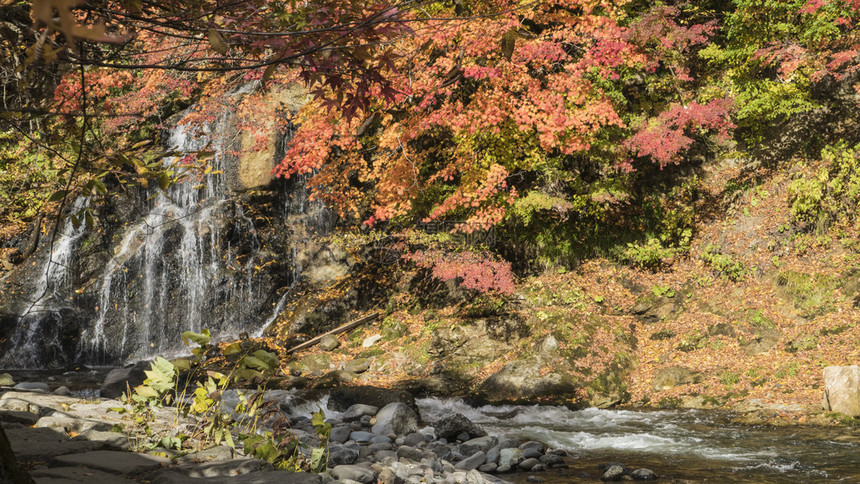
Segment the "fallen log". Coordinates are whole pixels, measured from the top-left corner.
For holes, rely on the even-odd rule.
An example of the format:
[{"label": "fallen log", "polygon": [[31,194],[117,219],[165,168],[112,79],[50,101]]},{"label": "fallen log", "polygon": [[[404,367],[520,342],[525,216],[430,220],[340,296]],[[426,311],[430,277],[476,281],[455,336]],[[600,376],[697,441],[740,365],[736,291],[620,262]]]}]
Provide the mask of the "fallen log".
[{"label": "fallen log", "polygon": [[344,324],[334,329],[313,338],[288,350],[287,353],[292,353],[299,350],[314,346],[320,342],[322,338],[328,335],[336,335],[362,325],[376,320],[379,316],[379,312],[375,312]]}]

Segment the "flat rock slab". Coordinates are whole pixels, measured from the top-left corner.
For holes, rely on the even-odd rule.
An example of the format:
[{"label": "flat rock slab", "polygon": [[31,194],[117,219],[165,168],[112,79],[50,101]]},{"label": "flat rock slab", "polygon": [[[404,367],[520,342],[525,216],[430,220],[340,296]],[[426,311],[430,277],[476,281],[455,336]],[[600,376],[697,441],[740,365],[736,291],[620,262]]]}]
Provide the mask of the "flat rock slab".
[{"label": "flat rock slab", "polygon": [[58,455],[71,454],[91,451],[101,446],[101,442],[81,441],[70,441],[67,435],[53,429],[45,428],[22,428],[18,429],[6,429],[5,431],[10,442],[12,450],[20,461],[37,461],[50,459]]},{"label": "flat rock slab", "polygon": [[24,411],[18,411],[11,410],[7,411],[0,411],[0,422],[19,423],[29,426],[34,425],[39,420],[40,416]]},{"label": "flat rock slab", "polygon": [[170,459],[149,455],[118,451],[94,451],[79,454],[56,456],[55,461],[65,464],[83,466],[119,474],[132,475],[154,470],[171,463]]},{"label": "flat rock slab", "polygon": [[78,482],[92,484],[130,484],[136,482],[131,480],[94,469],[83,467],[59,467],[57,468],[41,469],[30,472],[36,483]]},{"label": "flat rock slab", "polygon": [[177,474],[182,474],[190,478],[231,477],[257,472],[273,471],[274,469],[272,465],[266,461],[259,459],[239,459],[226,462],[215,462],[195,464],[187,464],[171,467],[162,471],[164,473]]},{"label": "flat rock slab", "polygon": [[275,471],[273,472],[256,472],[233,477],[222,477],[190,478],[184,474],[176,472],[167,472],[159,473],[156,477],[151,480],[151,484],[264,484],[269,484],[273,483],[282,484],[323,484],[323,478],[318,475],[308,473],[284,471]]}]

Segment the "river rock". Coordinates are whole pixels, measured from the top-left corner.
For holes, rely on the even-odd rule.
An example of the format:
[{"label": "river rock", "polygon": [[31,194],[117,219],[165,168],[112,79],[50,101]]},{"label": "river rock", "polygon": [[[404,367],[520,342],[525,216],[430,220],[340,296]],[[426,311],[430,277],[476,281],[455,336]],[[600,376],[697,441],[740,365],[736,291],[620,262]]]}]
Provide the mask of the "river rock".
[{"label": "river rock", "polygon": [[510,468],[517,465],[523,459],[522,454],[522,450],[515,448],[507,448],[501,450],[499,454],[499,467],[505,467]]},{"label": "river rock", "polygon": [[42,392],[46,393],[49,392],[49,387],[46,383],[40,382],[22,382],[14,385],[13,389],[17,391],[29,391]]},{"label": "river rock", "polygon": [[376,415],[376,423],[372,426],[372,431],[377,434],[387,435],[391,434],[400,435],[418,431],[418,415],[412,408],[402,403],[390,403],[382,408]]},{"label": "river rock", "polygon": [[344,366],[344,370],[350,372],[358,374],[365,372],[370,368],[371,360],[367,358],[357,358],[348,362]]},{"label": "river rock", "polygon": [[111,370],[105,378],[100,389],[100,396],[104,398],[117,398],[127,391],[127,388],[133,388],[142,384],[146,377],[145,370],[149,368],[149,362],[141,362],[132,366]]},{"label": "river rock", "polygon": [[318,345],[322,350],[327,351],[332,351],[340,346],[340,341],[336,336],[332,335],[324,335],[321,339]]},{"label": "river rock", "polygon": [[354,404],[356,405],[351,405],[341,417],[344,422],[350,422],[358,420],[365,416],[374,416],[379,410],[379,408],[375,406],[362,404]]},{"label": "river rock", "polygon": [[659,391],[669,389],[673,387],[686,384],[697,383],[701,380],[701,374],[684,367],[678,366],[671,366],[663,368],[657,372],[652,382],[652,390]]},{"label": "river rock", "polygon": [[348,465],[355,464],[359,457],[359,451],[353,448],[337,445],[339,446],[331,446],[329,450],[329,466],[332,467],[340,465]]},{"label": "river rock", "polygon": [[349,426],[345,425],[336,425],[331,429],[330,436],[330,441],[338,443],[343,443],[349,440],[350,435],[352,431]]},{"label": "river rock", "polygon": [[63,396],[71,396],[71,390],[66,386],[61,386],[59,387],[53,391],[53,394]]},{"label": "river rock", "polygon": [[462,414],[454,412],[450,412],[445,414],[433,425],[435,432],[437,438],[443,438],[449,440],[453,440],[460,434],[466,432],[471,438],[487,436],[487,433],[481,427],[475,424]]},{"label": "river rock", "polygon": [[485,463],[487,458],[486,453],[479,451],[466,458],[455,464],[455,469],[465,470],[469,471],[477,468]]},{"label": "river rock", "polygon": [[373,470],[368,467],[357,465],[337,465],[329,473],[338,480],[350,480],[364,484],[370,484],[375,482],[376,476]]},{"label": "river rock", "polygon": [[460,452],[464,455],[471,455],[478,451],[487,452],[497,443],[497,438],[490,436],[486,436],[464,441],[459,447]]},{"label": "river rock", "polygon": [[404,438],[403,446],[404,445],[412,447],[415,447],[422,443],[426,442],[424,435],[417,432],[413,432],[409,434]]},{"label": "river rock", "polygon": [[535,458],[524,458],[518,465],[519,468],[523,470],[532,470],[536,466],[540,464],[539,460]]},{"label": "river rock", "polygon": [[631,474],[634,480],[645,481],[656,480],[657,478],[655,473],[649,469],[645,468],[641,468],[634,470]]},{"label": "river rock", "polygon": [[842,413],[852,417],[860,417],[860,366],[852,365],[850,366],[832,366],[824,368],[823,372],[825,387],[823,406],[825,410]]},{"label": "river rock", "polygon": [[3,373],[1,374],[0,375],[0,386],[5,386],[10,387],[15,385],[15,382],[11,375],[7,373]]}]

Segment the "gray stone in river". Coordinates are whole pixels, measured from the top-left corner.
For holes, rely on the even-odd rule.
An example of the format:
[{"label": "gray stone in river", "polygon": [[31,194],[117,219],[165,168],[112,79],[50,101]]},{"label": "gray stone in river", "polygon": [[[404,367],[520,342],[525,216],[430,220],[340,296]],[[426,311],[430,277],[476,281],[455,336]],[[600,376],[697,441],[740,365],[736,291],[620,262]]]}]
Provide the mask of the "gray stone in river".
[{"label": "gray stone in river", "polygon": [[508,448],[500,450],[499,463],[499,467],[513,467],[523,460],[522,452],[520,449],[512,448]]},{"label": "gray stone in river", "polygon": [[464,455],[471,455],[478,451],[488,452],[491,448],[497,444],[497,438],[492,436],[486,436],[464,441],[459,447],[460,452]]},{"label": "gray stone in river", "polygon": [[356,463],[359,457],[359,451],[345,446],[332,446],[329,450],[329,466],[333,467],[339,465],[350,465]]},{"label": "gray stone in river", "polygon": [[375,435],[370,439],[370,443],[375,444],[383,443],[387,444],[391,444],[393,440],[389,437],[385,435]]},{"label": "gray stone in river", "polygon": [[494,463],[489,462],[477,467],[480,472],[490,473],[495,472],[498,466]]},{"label": "gray stone in river", "polygon": [[49,387],[46,383],[40,382],[22,382],[14,385],[13,389],[17,391],[26,391],[45,392],[49,392]]},{"label": "gray stone in river", "polygon": [[649,469],[645,468],[641,468],[634,470],[631,474],[634,480],[640,480],[644,481],[651,480],[657,480],[657,477],[655,473]]},{"label": "gray stone in river", "polygon": [[349,437],[350,439],[360,443],[365,443],[369,442],[375,435],[374,433],[363,431],[352,431]]},{"label": "gray stone in river", "polygon": [[330,441],[339,443],[343,443],[349,440],[350,435],[352,431],[350,427],[346,425],[339,425],[332,428],[330,434]]},{"label": "gray stone in river", "polygon": [[543,464],[547,466],[552,466],[565,463],[563,459],[560,455],[548,453],[539,457],[539,461]]},{"label": "gray stone in river", "polygon": [[530,470],[537,465],[539,465],[539,460],[535,458],[526,458],[521,461],[518,465],[519,468],[525,470]]},{"label": "gray stone in river", "polygon": [[425,438],[421,433],[413,432],[405,436],[403,444],[411,447],[415,447],[421,444],[426,442]]},{"label": "gray stone in river", "polygon": [[623,465],[617,464],[609,464],[604,473],[601,479],[605,481],[620,481],[623,479],[626,469]]},{"label": "gray stone in river", "polygon": [[377,434],[387,435],[391,434],[400,435],[418,431],[418,416],[414,410],[408,406],[402,403],[390,403],[380,409],[376,416],[376,424],[373,425],[372,431]]},{"label": "gray stone in river", "polygon": [[348,479],[365,484],[370,484],[376,481],[376,476],[373,470],[368,467],[357,465],[337,465],[329,473],[338,480],[344,480]]},{"label": "gray stone in river", "polygon": [[71,396],[71,390],[66,386],[61,386],[56,389],[52,392],[56,395],[65,396]]},{"label": "gray stone in river", "polygon": [[443,438],[450,441],[453,440],[462,433],[467,433],[471,438],[487,436],[487,433],[481,427],[475,424],[462,414],[454,412],[450,412],[445,414],[433,425],[437,438]]},{"label": "gray stone in river", "polygon": [[354,404],[347,409],[341,417],[344,422],[350,422],[360,420],[364,416],[374,416],[379,411],[379,407],[362,404]]},{"label": "gray stone in river", "polygon": [[471,470],[476,469],[483,464],[486,463],[487,455],[482,451],[478,451],[472,455],[462,460],[455,465],[455,469],[467,470],[467,471]]}]

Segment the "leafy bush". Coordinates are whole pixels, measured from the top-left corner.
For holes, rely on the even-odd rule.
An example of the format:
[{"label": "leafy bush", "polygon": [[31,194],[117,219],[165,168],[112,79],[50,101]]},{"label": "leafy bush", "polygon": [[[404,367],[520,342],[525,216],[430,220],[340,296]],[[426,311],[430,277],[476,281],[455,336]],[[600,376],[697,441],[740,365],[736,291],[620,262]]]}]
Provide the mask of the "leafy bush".
[{"label": "leafy bush", "polygon": [[850,149],[844,142],[833,146],[827,146],[821,152],[821,158],[826,165],[813,177],[801,177],[790,183],[789,190],[792,215],[796,221],[814,224],[821,231],[825,229],[832,223],[839,220],[848,220],[855,214],[860,203],[860,144]]},{"label": "leafy bush", "polygon": [[705,248],[700,258],[721,275],[726,277],[733,281],[739,281],[744,278],[749,271],[741,261],[735,259],[730,255],[721,253],[721,248],[712,244],[708,244]]}]

